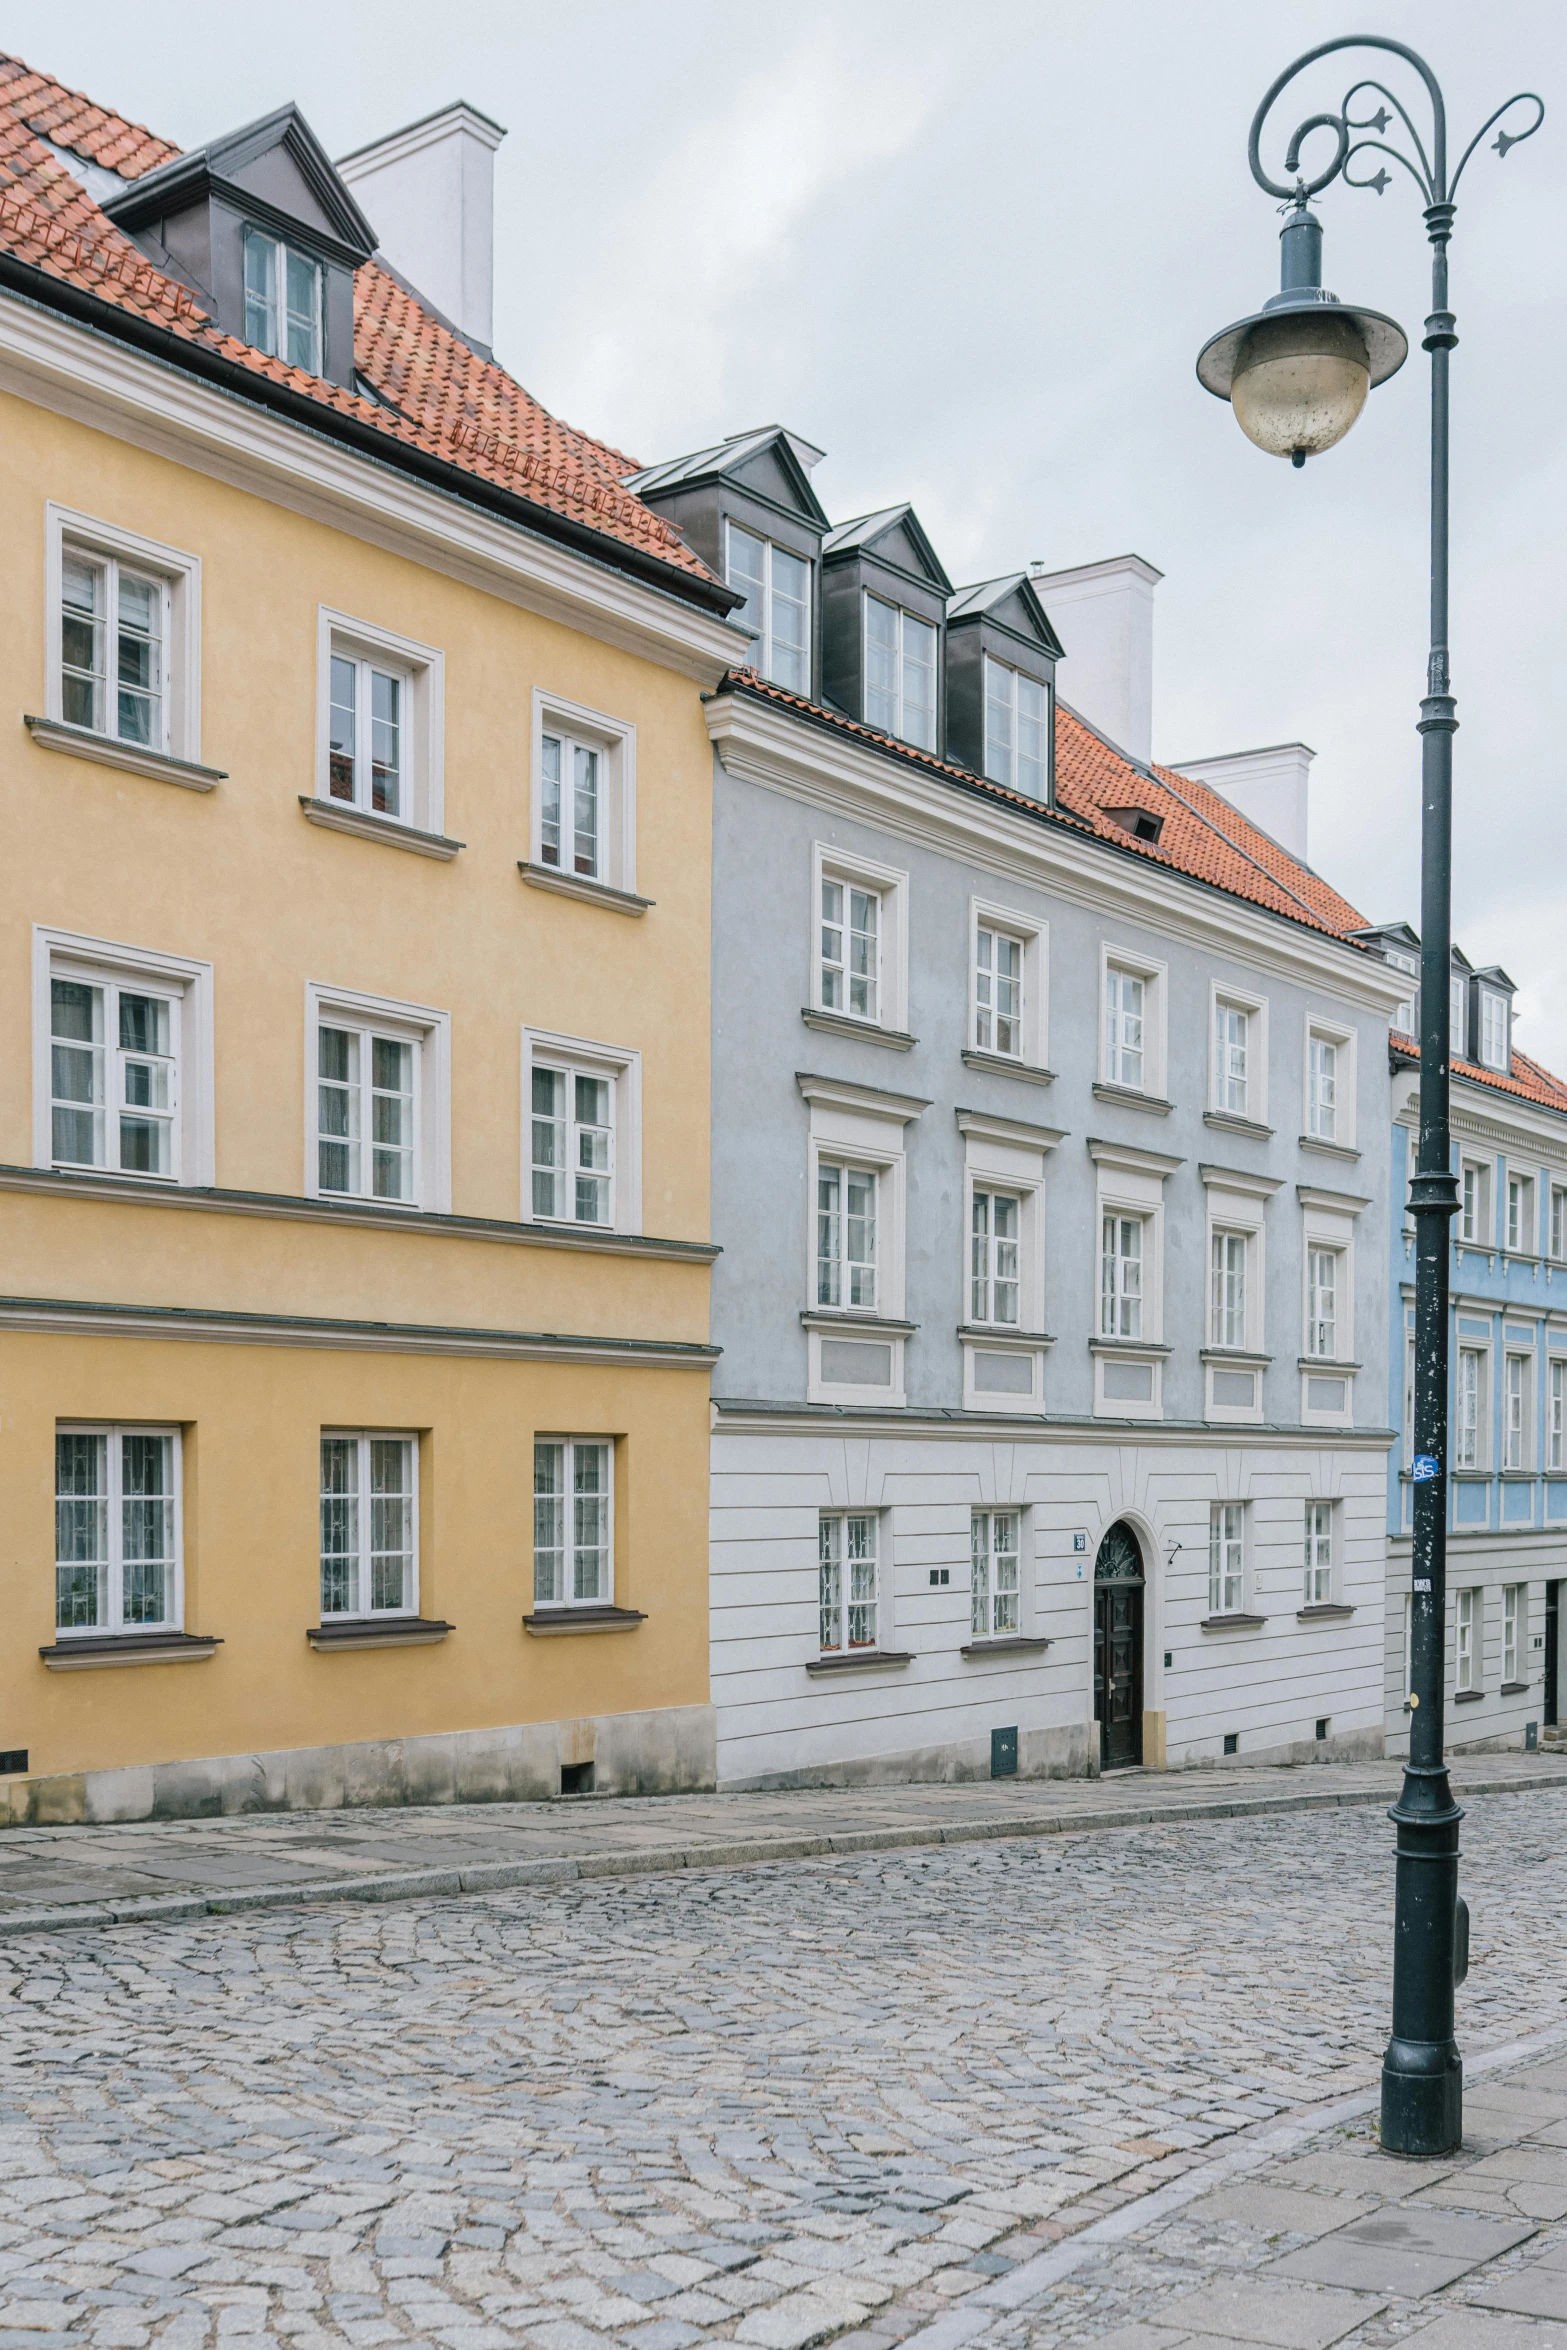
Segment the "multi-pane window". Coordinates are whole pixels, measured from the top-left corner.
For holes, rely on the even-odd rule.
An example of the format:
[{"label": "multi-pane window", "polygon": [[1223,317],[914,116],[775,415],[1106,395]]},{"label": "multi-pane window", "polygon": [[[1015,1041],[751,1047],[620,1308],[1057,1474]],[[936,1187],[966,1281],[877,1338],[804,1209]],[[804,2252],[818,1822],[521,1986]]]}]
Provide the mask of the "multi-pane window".
[{"label": "multi-pane window", "polygon": [[985,656],[984,663],[985,703],[985,772],[987,777],[1040,802],[1047,798],[1049,766],[1049,687]]},{"label": "multi-pane window", "polygon": [[871,1512],[824,1515],[819,1522],[819,1636],[822,1653],[876,1648],[878,1628],[877,1519]]},{"label": "multi-pane window", "polygon": [[1465,1057],[1467,1053],[1467,992],[1464,978],[1455,974],[1450,981],[1450,1054],[1454,1057]]},{"label": "multi-pane window", "polygon": [[865,596],[866,723],[928,751],[936,747],[937,630],[930,623],[873,595]]},{"label": "multi-pane window", "polygon": [[1415,1343],[1413,1337],[1406,1335],[1404,1354],[1404,1402],[1403,1413],[1404,1449],[1406,1461],[1412,1462],[1414,1451],[1415,1387]]},{"label": "multi-pane window", "polygon": [[169,636],[169,592],[165,581],[139,572],[112,557],[65,546],[62,562],[61,655],[61,716],[66,723],[160,751],[167,740],[166,667]]},{"label": "multi-pane window", "polygon": [[976,932],[975,987],[975,1042],[977,1049],[1016,1059],[1022,1055],[1024,946],[1022,940],[980,924]]},{"label": "multi-pane window", "polygon": [[810,692],[810,567],[802,558],[730,522],[727,526],[727,583],[745,594],[744,606],[731,617],[750,631],[752,661],[768,680],[802,695]]},{"label": "multi-pane window", "polygon": [[614,1080],[592,1071],[534,1065],[531,1075],[532,1206],[535,1219],[606,1225],[613,1223],[614,1143]]},{"label": "multi-pane window", "polygon": [[252,346],[310,374],[321,374],[321,271],[318,263],[310,256],[263,232],[247,227],[244,240],[245,339]]},{"label": "multi-pane window", "polygon": [[1484,1385],[1484,1356],[1481,1349],[1461,1348],[1458,1357],[1456,1389],[1456,1409],[1453,1448],[1454,1467],[1473,1470],[1481,1465],[1481,1414]]},{"label": "multi-pane window", "polygon": [[1106,1081],[1138,1090],[1143,1090],[1145,1061],[1144,1037],[1146,982],[1141,976],[1111,965],[1106,972]]},{"label": "multi-pane window", "polygon": [[1237,1614],[1242,1611],[1244,1588],[1244,1505],[1236,1502],[1212,1504],[1210,1515],[1209,1609],[1211,1615]]},{"label": "multi-pane window", "polygon": [[417,1604],[417,1476],[415,1439],[410,1435],[323,1431],[320,1444],[320,1531],[321,1615],[326,1617],[413,1613]]},{"label": "multi-pane window", "polygon": [[1567,1467],[1567,1363],[1559,1358],[1551,1361],[1549,1372],[1548,1439],[1548,1465],[1553,1471]]},{"label": "multi-pane window", "polygon": [[1460,1235],[1462,1241],[1483,1244],[1488,1237],[1484,1230],[1484,1171],[1476,1164],[1466,1163],[1461,1170]]},{"label": "multi-pane window", "polygon": [[1333,1040],[1313,1032],[1308,1039],[1308,1134],[1315,1139],[1332,1142],[1337,1139],[1338,1119],[1338,1044]]},{"label": "multi-pane window", "polygon": [[1502,1680],[1504,1684],[1518,1683],[1522,1678],[1521,1667],[1522,1636],[1525,1628],[1527,1586],[1518,1584],[1504,1586],[1502,1596]]},{"label": "multi-pane window", "polygon": [[1214,1060],[1214,1106],[1217,1112],[1242,1117],[1248,1116],[1249,1085],[1248,1072],[1250,1016],[1247,1011],[1219,1000],[1215,1005]]},{"label": "multi-pane window", "polygon": [[603,879],[603,755],[598,748],[578,742],[562,734],[546,731],[542,738],[542,790],[539,861],[545,865],[588,878]]},{"label": "multi-pane window", "polygon": [[1247,1237],[1244,1233],[1215,1231],[1211,1240],[1210,1344],[1218,1348],[1242,1348],[1246,1345]]},{"label": "multi-pane window", "polygon": [[1145,1224],[1140,1216],[1109,1212],[1103,1215],[1101,1232],[1100,1333],[1104,1337],[1138,1339],[1143,1336],[1143,1279]]},{"label": "multi-pane window", "polygon": [[821,1159],[817,1171],[817,1304],[875,1311],[878,1298],[877,1267],[877,1172]]},{"label": "multi-pane window", "polygon": [[1535,1244],[1534,1186],[1531,1178],[1509,1173],[1507,1184],[1506,1245],[1510,1252],[1533,1253]]},{"label": "multi-pane window", "polygon": [[820,960],[821,1007],[869,1021],[880,1019],[880,970],[882,907],[880,894],[825,874],[821,881]]},{"label": "multi-pane window", "polygon": [[334,1018],[320,1022],[317,1033],[317,1159],[319,1192],[409,1204],[417,1198],[416,1138],[419,1049],[415,1042]]},{"label": "multi-pane window", "polygon": [[60,1633],[136,1633],[176,1626],[180,1613],[177,1496],[178,1444],[173,1431],[111,1427],[56,1430],[56,1621]]},{"label": "multi-pane window", "polygon": [[1309,1607],[1329,1604],[1333,1598],[1334,1542],[1333,1503],[1323,1500],[1310,1500],[1305,1504],[1304,1604]]},{"label": "multi-pane window", "polygon": [[1019,1512],[983,1509],[972,1516],[972,1630],[975,1638],[1015,1635],[1020,1631],[1020,1585]]},{"label": "multi-pane window", "polygon": [[1307,1278],[1308,1282],[1306,1348],[1307,1355],[1335,1361],[1337,1353],[1337,1322],[1338,1250],[1312,1246],[1307,1250]]},{"label": "multi-pane window", "polygon": [[1509,1354],[1505,1360],[1503,1408],[1503,1468],[1520,1469],[1526,1466],[1529,1392],[1529,1359],[1521,1354]]},{"label": "multi-pane window", "polygon": [[1493,990],[1483,989],[1481,993],[1481,1061],[1492,1070],[1505,1071],[1508,1063],[1508,1010],[1506,998]]},{"label": "multi-pane window", "polygon": [[408,690],[406,678],[367,660],[334,651],[330,663],[328,787],[330,797],[397,820],[406,818],[405,745]]},{"label": "multi-pane window", "polygon": [[109,979],[77,978],[56,972],[51,975],[51,1152],[53,1164],[173,1178],[178,1175],[178,1055],[179,999]]},{"label": "multi-pane window", "polygon": [[971,1320],[975,1323],[1016,1325],[1019,1319],[1020,1203],[1017,1197],[976,1187],[972,1196],[971,1254]]},{"label": "multi-pane window", "polygon": [[1550,1197],[1550,1255],[1557,1262],[1567,1261],[1567,1188],[1553,1185]]},{"label": "multi-pane window", "polygon": [[[1400,1034],[1411,1037],[1416,1036],[1416,1000],[1412,992],[1395,1007],[1390,1023],[1391,1028]],[[1418,964],[1413,957],[1389,951],[1386,955],[1387,962],[1393,967],[1413,979],[1418,978]]]},{"label": "multi-pane window", "polygon": [[1476,1666],[1482,1620],[1481,1607],[1481,1590],[1477,1587],[1460,1590],[1457,1596],[1455,1689],[1460,1692],[1471,1690],[1476,1686]]},{"label": "multi-pane window", "polygon": [[612,1600],[612,1446],[606,1440],[540,1438],[534,1447],[534,1600],[538,1606],[606,1604]]}]

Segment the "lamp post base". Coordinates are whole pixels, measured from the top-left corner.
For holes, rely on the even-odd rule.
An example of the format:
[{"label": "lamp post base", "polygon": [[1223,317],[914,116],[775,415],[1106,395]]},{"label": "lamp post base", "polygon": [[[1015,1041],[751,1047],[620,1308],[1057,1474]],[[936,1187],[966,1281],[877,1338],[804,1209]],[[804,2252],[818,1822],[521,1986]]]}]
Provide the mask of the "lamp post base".
[{"label": "lamp post base", "polygon": [[1463,2067],[1455,2041],[1429,2042],[1393,2038],[1387,2047],[1382,2074],[1380,2140],[1383,2151],[1414,2157],[1438,2157],[1458,2150],[1462,2137]]}]

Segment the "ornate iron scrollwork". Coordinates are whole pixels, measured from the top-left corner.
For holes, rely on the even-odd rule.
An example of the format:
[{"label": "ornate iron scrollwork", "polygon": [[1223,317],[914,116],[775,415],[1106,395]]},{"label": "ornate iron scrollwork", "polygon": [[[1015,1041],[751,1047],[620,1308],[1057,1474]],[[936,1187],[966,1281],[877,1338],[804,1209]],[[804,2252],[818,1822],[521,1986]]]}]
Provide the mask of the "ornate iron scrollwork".
[{"label": "ornate iron scrollwork", "polygon": [[1144,1581],[1144,1574],[1141,1553],[1135,1537],[1124,1523],[1118,1521],[1107,1530],[1099,1546],[1095,1561],[1094,1578],[1096,1583]]}]

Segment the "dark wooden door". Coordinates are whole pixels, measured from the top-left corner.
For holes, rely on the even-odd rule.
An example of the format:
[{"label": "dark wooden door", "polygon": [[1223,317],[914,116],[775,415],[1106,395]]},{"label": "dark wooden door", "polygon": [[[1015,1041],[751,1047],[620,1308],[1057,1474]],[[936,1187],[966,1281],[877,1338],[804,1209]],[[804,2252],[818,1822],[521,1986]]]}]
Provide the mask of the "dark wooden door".
[{"label": "dark wooden door", "polygon": [[1100,1727],[1102,1769],[1135,1766],[1142,1761],[1143,1649],[1143,1583],[1136,1543],[1124,1527],[1112,1527],[1100,1547],[1094,1593],[1094,1713]]},{"label": "dark wooden door", "polygon": [[1560,1581],[1551,1581],[1546,1584],[1543,1723],[1549,1727],[1559,1722],[1559,1681]]}]

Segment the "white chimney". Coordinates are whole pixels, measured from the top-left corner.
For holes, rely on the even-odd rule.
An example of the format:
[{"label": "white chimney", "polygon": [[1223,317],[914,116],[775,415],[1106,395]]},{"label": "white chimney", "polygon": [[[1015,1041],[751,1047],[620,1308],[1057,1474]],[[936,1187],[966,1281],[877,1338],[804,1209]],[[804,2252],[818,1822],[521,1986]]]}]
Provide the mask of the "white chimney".
[{"label": "white chimney", "polygon": [[1051,573],[1030,565],[1030,578],[1067,655],[1060,681],[1062,699],[1121,749],[1146,766],[1151,759],[1153,589],[1163,574],[1138,555],[1130,554]]},{"label": "white chimney", "polygon": [[1164,762],[1178,772],[1205,783],[1232,803],[1240,813],[1304,864],[1308,859],[1309,767],[1316,753],[1303,743],[1293,742],[1220,756]]},{"label": "white chimney", "polygon": [[465,337],[490,356],[493,334],[494,155],[505,129],[466,103],[459,101],[339,160],[336,167],[375,227],[382,257]]}]

